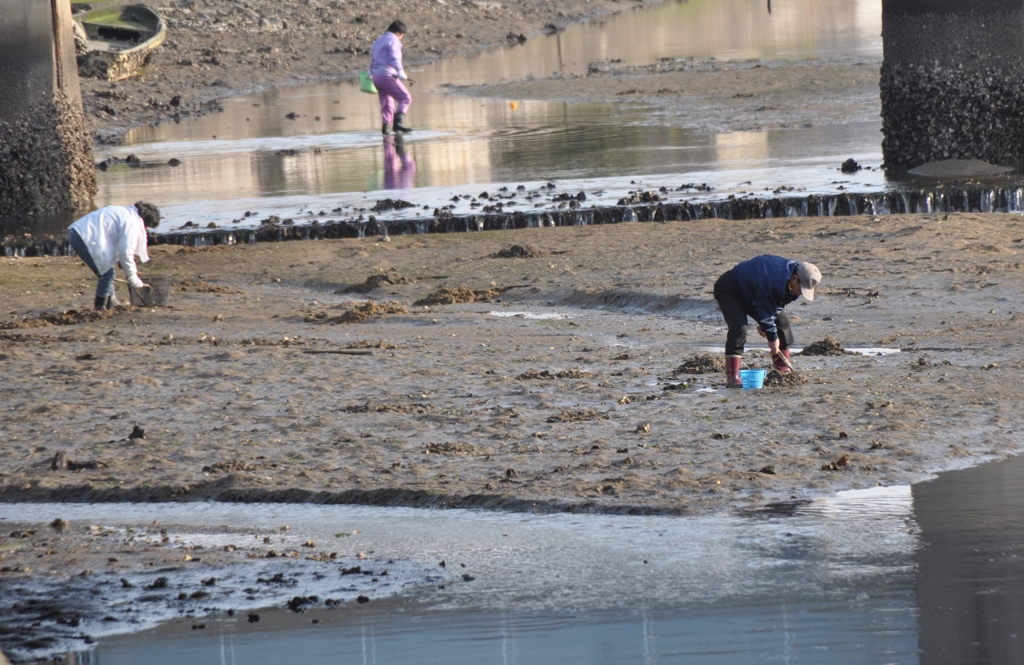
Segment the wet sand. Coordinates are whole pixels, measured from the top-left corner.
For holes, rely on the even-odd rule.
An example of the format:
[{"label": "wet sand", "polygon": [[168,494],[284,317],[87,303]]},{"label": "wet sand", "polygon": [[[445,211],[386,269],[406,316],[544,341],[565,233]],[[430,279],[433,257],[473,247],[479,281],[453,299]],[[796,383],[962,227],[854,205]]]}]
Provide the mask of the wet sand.
[{"label": "wet sand", "polygon": [[[118,310],[112,317],[71,325],[49,325],[38,316],[89,305],[93,280],[81,262],[70,258],[7,259],[0,266],[5,285],[0,354],[6,380],[2,404],[9,461],[0,475],[2,501],[178,500],[301,501],[644,513],[684,513],[752,509],[852,488],[913,482],[938,471],[1020,451],[1023,442],[1013,414],[1021,394],[1019,348],[1022,222],[1014,215],[869,217],[621,225],[375,239],[280,243],[206,249],[155,247],[150,272],[191,280],[166,308]],[[709,289],[717,275],[744,258],[766,252],[816,261],[825,276],[818,300],[790,305],[800,346],[832,336],[844,346],[903,348],[902,354],[795,357],[806,384],[753,392],[725,391],[720,374],[675,374],[691,355],[722,344],[724,330]],[[441,287],[469,287],[485,300],[452,306],[415,304]],[[533,258],[495,258],[512,244],[530,244],[543,255]],[[96,462],[99,468],[49,470],[58,450],[74,463]],[[749,365],[767,366],[765,354],[751,351]],[[364,294],[368,276],[391,274]],[[147,438],[128,439],[137,423]],[[838,471],[822,469],[846,456]],[[370,354],[311,353],[342,350]]]},{"label": "wet sand", "polygon": [[855,122],[877,122],[880,113],[879,86],[880,58],[844,56],[801,60],[756,60],[728,61],[692,58],[666,61],[644,66],[628,66],[621,63],[602,61],[591,63],[586,76],[553,76],[479,86],[452,86],[450,92],[476,97],[584,103],[638,104],[648,109],[649,123],[690,128],[706,132],[734,132],[800,129]]},{"label": "wet sand", "polygon": [[[166,308],[123,308],[107,316],[85,315],[95,281],[80,260],[64,258],[3,259],[0,329],[0,416],[5,424],[6,463],[0,475],[0,501],[152,501],[331,502],[540,511],[676,514],[772,510],[844,489],[911,483],[937,472],[1021,452],[1024,442],[1018,428],[1024,358],[1019,349],[1023,225],[1018,215],[984,214],[653,223],[442,235],[275,243],[202,249],[156,246],[143,274],[172,274],[179,283]],[[98,617],[91,588],[116,586],[117,576],[167,569],[177,592],[202,590],[198,580],[226,567],[247,582],[249,559],[281,548],[258,540],[246,550],[166,548],[77,529],[65,534],[40,524],[0,536],[0,585],[44,582],[39,599],[62,595],[64,603],[23,604],[8,617],[6,643],[25,653],[52,653],[48,642],[31,652],[33,640],[66,632],[59,618]],[[696,355],[723,343],[724,330],[709,289],[717,276],[736,262],[762,252],[814,260],[825,274],[815,302],[789,306],[800,346],[834,337],[842,346],[903,349],[891,355],[793,356],[804,383],[755,391],[725,390],[722,375],[676,373]],[[202,604],[170,594],[165,607],[174,614]],[[767,367],[766,352],[747,351],[749,366]],[[355,552],[343,549],[326,568],[344,567]],[[454,296],[482,301],[417,306]],[[289,548],[306,557],[301,533]],[[104,571],[102,580],[79,576],[82,571]],[[254,606],[281,605],[276,596]]]},{"label": "wet sand", "polygon": [[421,63],[502,44],[519,43],[519,36],[532,37],[585,19],[646,3],[609,0],[519,0],[514,3],[480,2],[448,3],[425,0],[394,2],[346,1],[290,3],[286,5],[269,0],[252,0],[243,6],[223,0],[194,0],[169,3],[153,2],[168,24],[167,42],[157,50],[141,76],[116,83],[82,78],[82,95],[90,131],[101,142],[118,143],[120,134],[132,127],[182,119],[217,111],[219,99],[271,87],[351,78],[368,67],[370,46],[395,18],[403,20],[411,30],[402,44],[406,69]]}]

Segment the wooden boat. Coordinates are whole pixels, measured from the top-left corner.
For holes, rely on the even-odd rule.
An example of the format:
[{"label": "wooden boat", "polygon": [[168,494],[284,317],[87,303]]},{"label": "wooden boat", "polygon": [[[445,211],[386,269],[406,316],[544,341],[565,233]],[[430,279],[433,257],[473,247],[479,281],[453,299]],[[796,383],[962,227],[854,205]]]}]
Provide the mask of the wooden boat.
[{"label": "wooden boat", "polygon": [[110,5],[75,14],[72,18],[83,28],[87,41],[87,51],[78,57],[79,75],[104,79],[110,81],[118,81],[137,75],[147,62],[153,51],[161,45],[166,37],[166,26],[160,15],[153,9],[145,5]]}]

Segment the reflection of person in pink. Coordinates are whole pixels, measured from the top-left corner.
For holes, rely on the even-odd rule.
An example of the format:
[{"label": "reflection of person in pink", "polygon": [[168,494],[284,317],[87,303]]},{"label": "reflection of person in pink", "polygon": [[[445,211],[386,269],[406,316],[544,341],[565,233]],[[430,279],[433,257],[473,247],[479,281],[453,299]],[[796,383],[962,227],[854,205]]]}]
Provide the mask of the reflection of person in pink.
[{"label": "reflection of person in pink", "polygon": [[382,133],[388,135],[393,127],[395,132],[404,133],[412,130],[403,124],[412,99],[403,82],[409,80],[402,66],[402,41],[408,29],[403,22],[396,20],[388,28],[372,45],[370,71],[374,84],[378,91],[383,122]]},{"label": "reflection of person in pink", "polygon": [[406,152],[404,144],[400,136],[394,137],[388,137],[384,138],[384,189],[412,189],[415,185],[416,164],[411,155]]}]

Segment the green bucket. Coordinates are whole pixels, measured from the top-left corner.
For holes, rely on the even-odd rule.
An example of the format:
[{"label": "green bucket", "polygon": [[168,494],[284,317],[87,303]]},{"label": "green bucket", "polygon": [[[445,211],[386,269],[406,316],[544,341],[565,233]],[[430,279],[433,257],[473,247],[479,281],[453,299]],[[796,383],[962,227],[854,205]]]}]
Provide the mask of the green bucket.
[{"label": "green bucket", "polygon": [[360,91],[369,94],[378,94],[378,92],[369,73],[365,71],[359,72],[360,84]]}]

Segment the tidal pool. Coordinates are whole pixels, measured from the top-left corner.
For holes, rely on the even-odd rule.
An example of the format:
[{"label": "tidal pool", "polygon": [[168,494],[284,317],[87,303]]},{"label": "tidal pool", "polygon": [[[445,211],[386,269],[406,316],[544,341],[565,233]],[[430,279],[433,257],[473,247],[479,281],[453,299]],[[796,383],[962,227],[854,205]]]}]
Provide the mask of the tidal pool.
[{"label": "tidal pool", "polygon": [[333,506],[204,504],[0,505],[0,523],[44,521],[57,510],[71,519],[122,525],[151,522],[261,528],[288,522],[297,535],[326,538],[338,524],[356,528],[376,557],[389,557],[435,571],[441,578],[378,595],[366,604],[294,613],[283,610],[266,612],[258,625],[218,612],[204,619],[206,630],[192,630],[196,617],[173,619],[152,630],[101,640],[94,650],[72,655],[72,662],[103,664],[132,663],[145,651],[147,662],[272,663],[299,653],[310,663],[433,663],[666,662],[961,663],[1018,662],[1023,655],[1018,636],[1024,617],[1018,600],[1024,585],[1024,459],[1016,458],[940,475],[917,485],[848,492],[817,501],[771,506],[752,514],[697,517],[542,515]]},{"label": "tidal pool", "polygon": [[[711,184],[722,198],[748,187],[761,190],[793,185],[810,193],[834,191],[838,164],[848,157],[877,166],[880,162],[880,120],[788,130],[714,133],[663,125],[643,105],[581,104],[521,101],[514,110],[506,100],[448,95],[449,87],[539,76],[585,74],[590,63],[601,60],[642,65],[664,58],[803,59],[840,55],[881,59],[881,9],[879,0],[778,1],[770,14],[761,0],[692,0],[633,10],[575,25],[558,34],[533,38],[521,46],[500,48],[416,66],[415,113],[419,130],[399,141],[380,138],[377,101],[350,81],[276,89],[223,101],[224,112],[193,120],[131,130],[121,146],[97,147],[97,159],[134,153],[146,164],[142,169],[118,165],[100,174],[99,205],[143,198],[163,205],[169,222],[230,223],[246,210],[295,217],[309,211],[371,207],[384,190],[402,190],[402,196],[432,210],[456,195],[478,194],[481,186],[524,183],[535,186],[554,179],[561,191],[607,190],[608,203],[635,188],[677,187],[687,181]],[[840,180],[860,191],[879,191],[886,184],[880,171],[864,171]],[[177,168],[165,165],[173,157],[183,162]]]}]

